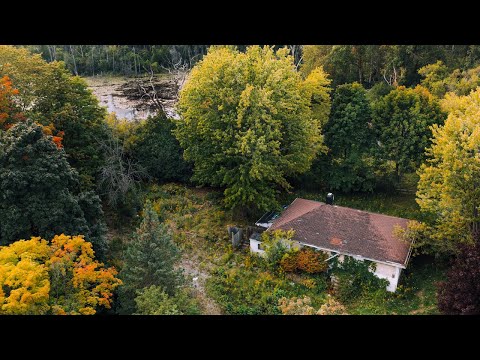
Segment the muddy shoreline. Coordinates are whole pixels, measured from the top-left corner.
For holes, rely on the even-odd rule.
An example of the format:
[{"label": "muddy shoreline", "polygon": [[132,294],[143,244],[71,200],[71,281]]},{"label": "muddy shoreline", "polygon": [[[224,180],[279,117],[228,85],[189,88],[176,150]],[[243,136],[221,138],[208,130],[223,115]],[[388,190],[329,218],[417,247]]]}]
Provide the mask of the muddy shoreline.
[{"label": "muddy shoreline", "polygon": [[131,121],[137,121],[145,119],[149,116],[154,116],[158,111],[158,107],[163,108],[168,117],[179,118],[175,108],[179,86],[175,81],[175,77],[168,74],[159,74],[152,78],[149,76],[133,78],[132,77],[106,76],[85,77],[88,86],[99,101],[100,105],[106,107],[109,113],[115,113],[118,118],[122,118]]}]

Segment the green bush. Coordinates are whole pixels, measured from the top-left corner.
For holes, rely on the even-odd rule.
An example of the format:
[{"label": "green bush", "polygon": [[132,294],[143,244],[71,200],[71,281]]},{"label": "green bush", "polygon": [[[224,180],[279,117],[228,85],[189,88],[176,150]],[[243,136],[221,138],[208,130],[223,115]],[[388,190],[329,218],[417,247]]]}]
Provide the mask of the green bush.
[{"label": "green bush", "polygon": [[334,287],[337,298],[343,303],[347,303],[354,300],[364,293],[372,293],[378,291],[383,295],[386,295],[386,286],[389,284],[387,280],[379,278],[373,274],[376,264],[370,261],[360,261],[346,255],[343,262],[339,262],[337,257],[333,262],[332,275],[334,276],[336,285]]}]

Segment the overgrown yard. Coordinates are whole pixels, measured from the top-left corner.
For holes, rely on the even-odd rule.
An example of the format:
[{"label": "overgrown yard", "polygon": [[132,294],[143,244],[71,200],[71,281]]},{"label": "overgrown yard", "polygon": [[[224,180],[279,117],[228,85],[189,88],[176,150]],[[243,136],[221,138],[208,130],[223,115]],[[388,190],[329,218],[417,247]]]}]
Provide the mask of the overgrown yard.
[{"label": "overgrown yard", "polygon": [[[333,293],[330,283],[326,274],[284,273],[273,270],[267,266],[264,260],[249,253],[249,247],[244,247],[234,250],[227,234],[227,225],[236,225],[244,228],[249,223],[234,219],[231,214],[221,209],[219,193],[214,190],[191,188],[174,184],[150,186],[145,197],[151,200],[162,221],[169,225],[175,241],[183,251],[183,258],[179,266],[183,267],[204,314],[281,314],[278,304],[280,298],[307,297],[311,298],[311,306],[317,309],[327,300],[327,294]],[[441,280],[444,272],[443,267],[430,260],[419,258],[413,258],[408,270],[403,272],[397,293],[392,294],[382,290],[372,291],[368,290],[362,291],[354,299],[344,303],[349,314],[437,314],[435,282]],[[336,197],[337,204],[407,217],[407,213],[415,213],[415,204],[411,197],[400,195],[396,198],[372,193],[369,198],[362,196]],[[122,242],[117,234],[111,238],[112,257],[117,257],[121,254]],[[321,200],[323,195],[308,193],[298,193],[292,195]],[[369,204],[367,208],[361,204]]]}]

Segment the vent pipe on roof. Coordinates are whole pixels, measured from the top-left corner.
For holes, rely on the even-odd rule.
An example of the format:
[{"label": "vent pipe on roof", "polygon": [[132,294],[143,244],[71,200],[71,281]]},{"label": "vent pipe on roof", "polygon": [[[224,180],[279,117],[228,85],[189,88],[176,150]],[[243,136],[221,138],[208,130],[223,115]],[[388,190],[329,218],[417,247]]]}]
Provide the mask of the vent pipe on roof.
[{"label": "vent pipe on roof", "polygon": [[334,201],[334,197],[333,193],[328,193],[326,197],[326,204],[333,205]]}]

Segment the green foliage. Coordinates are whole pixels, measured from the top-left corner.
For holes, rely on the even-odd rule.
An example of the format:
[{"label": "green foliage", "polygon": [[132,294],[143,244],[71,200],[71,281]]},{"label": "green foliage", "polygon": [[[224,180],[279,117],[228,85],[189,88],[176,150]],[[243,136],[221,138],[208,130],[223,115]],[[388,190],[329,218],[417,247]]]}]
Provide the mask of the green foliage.
[{"label": "green foliage", "polygon": [[175,134],[184,150],[184,158],[194,164],[193,180],[201,184],[225,187],[225,205],[230,208],[257,209],[268,209],[278,204],[275,198],[278,190],[291,188],[285,177],[308,170],[313,159],[321,148],[320,125],[318,121],[319,113],[312,114],[312,99],[326,99],[317,92],[325,88],[325,77],[317,76],[316,80],[322,83],[318,86],[306,85],[295,68],[286,48],[275,52],[268,47],[251,46],[243,54],[230,47],[212,47],[204,58],[192,70],[188,80],[180,94],[179,109],[183,119],[178,122]]},{"label": "green foliage", "polygon": [[176,125],[162,113],[154,117],[149,117],[142,125],[138,127],[135,133],[136,140],[132,148],[132,156],[138,161],[139,165],[146,169],[148,175],[160,182],[176,181],[187,182],[191,175],[191,170],[188,164],[183,160],[183,152],[177,140],[172,133]]},{"label": "green foliage", "polygon": [[326,286],[326,280],[323,276],[316,279],[316,286],[312,289],[289,280],[285,277],[276,275],[265,270],[260,263],[248,268],[238,268],[234,266],[221,266],[217,267],[212,275],[207,281],[207,288],[208,292],[222,307],[227,314],[248,315],[262,315],[281,314],[280,308],[278,307],[279,301],[282,297],[297,297],[305,295],[309,296],[312,300],[314,306],[320,306],[323,302]]},{"label": "green foliage", "polygon": [[420,86],[412,89],[401,86],[392,91],[381,100],[375,103],[373,115],[373,126],[380,145],[377,149],[377,157],[379,161],[384,162],[392,161],[395,165],[395,173],[398,182],[403,173],[416,170],[425,158],[424,149],[430,144],[431,128],[432,124],[441,124],[444,119],[444,114],[435,98],[424,88]]},{"label": "green foliage", "polygon": [[105,227],[103,221],[103,214],[98,196],[91,192],[80,192],[78,173],[69,165],[64,149],[58,149],[50,136],[44,134],[41,126],[28,121],[19,123],[0,135],[0,186],[2,190],[0,197],[0,211],[2,218],[0,225],[0,243],[7,244],[19,239],[39,236],[50,239],[56,234],[66,233],[73,234],[84,234],[86,240],[91,241],[98,256],[103,257],[106,245],[105,240]]},{"label": "green foliage", "polygon": [[421,82],[422,85],[429,89],[431,93],[440,98],[444,97],[447,92],[452,92],[459,96],[466,95],[477,88],[480,84],[480,67],[465,70],[457,69],[451,72],[441,61],[437,61],[436,63],[428,65],[420,69],[419,73],[423,78]]},{"label": "green foliage", "polygon": [[273,231],[266,231],[262,233],[261,237],[262,245],[264,248],[265,254],[265,258],[269,268],[273,270],[277,269],[280,265],[281,260],[283,259],[286,254],[297,251],[294,247],[293,241],[291,240],[294,235],[294,230],[287,231],[279,230],[275,230]]},{"label": "green foliage", "polygon": [[433,138],[432,145],[427,150],[428,160],[419,170],[420,179],[418,184],[417,201],[422,211],[428,215],[429,220],[426,225],[430,227],[430,244],[437,252],[452,253],[456,251],[458,243],[470,243],[480,241],[480,188],[479,184],[480,174],[480,159],[479,155],[480,143],[480,89],[467,96],[459,97],[449,93],[442,104],[449,112],[448,118],[443,126],[434,125],[433,130]]},{"label": "green foliage", "polygon": [[358,83],[339,85],[335,90],[330,118],[325,127],[325,143],[329,150],[330,165],[324,171],[329,187],[333,190],[341,190],[345,192],[354,191],[373,191],[375,177],[368,157],[374,138],[374,134],[371,128],[371,111],[365,89]]},{"label": "green foliage", "polygon": [[91,189],[103,160],[102,152],[100,150],[100,140],[105,138],[107,129],[103,120],[106,114],[105,109],[99,106],[98,101],[88,88],[84,80],[78,77],[72,77],[62,63],[54,62],[48,64],[37,55],[31,55],[27,50],[8,46],[0,46],[0,75],[9,75],[19,92],[15,99],[26,116],[44,125],[52,124],[56,130],[64,132],[63,143],[69,163],[79,172],[82,187]]},{"label": "green foliage", "polygon": [[168,294],[163,291],[161,287],[155,286],[154,285],[145,288],[138,292],[138,294],[135,300],[137,311],[134,315],[182,315],[175,302]]},{"label": "green foliage", "polygon": [[77,75],[89,75],[93,76],[106,73],[115,74],[134,75],[143,73],[148,69],[158,72],[163,71],[162,67],[169,68],[174,64],[181,62],[191,66],[206,53],[207,45],[30,45],[26,47],[31,51],[39,54],[47,61],[63,61],[71,72]]},{"label": "green foliage", "polygon": [[419,69],[440,60],[451,70],[459,68],[464,69],[479,65],[480,54],[478,45],[304,45],[303,50],[303,62],[301,70],[307,76],[314,67],[322,66],[331,76],[334,86],[346,83],[358,82],[369,88],[376,84],[383,82],[392,85],[416,86],[420,81],[421,77],[418,73]]},{"label": "green foliage", "polygon": [[119,275],[124,284],[119,291],[120,300],[122,308],[121,312],[130,313],[134,311],[134,302],[135,292],[149,286],[153,285],[161,287],[168,295],[174,295],[178,286],[181,284],[182,278],[181,272],[174,267],[180,256],[179,250],[173,242],[166,226],[160,222],[151,202],[147,200],[143,213],[143,219],[139,227],[134,234],[128,245],[124,255],[124,265]]},{"label": "green foliage", "polygon": [[336,283],[335,288],[335,294],[342,303],[349,303],[362,294],[367,292],[386,291],[386,286],[389,284],[387,280],[376,277],[373,273],[375,270],[375,263],[366,260],[364,261],[357,260],[349,256],[345,256],[343,262],[338,261],[335,257],[332,262],[333,266],[332,271]]}]

